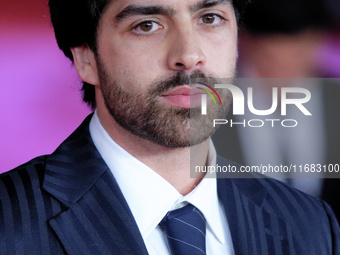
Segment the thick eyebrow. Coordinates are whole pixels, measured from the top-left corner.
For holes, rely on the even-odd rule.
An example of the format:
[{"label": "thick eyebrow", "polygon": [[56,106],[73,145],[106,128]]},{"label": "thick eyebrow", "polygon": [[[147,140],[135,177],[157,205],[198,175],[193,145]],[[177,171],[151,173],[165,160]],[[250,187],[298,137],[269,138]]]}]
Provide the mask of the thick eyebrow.
[{"label": "thick eyebrow", "polygon": [[[159,5],[150,6],[130,5],[120,12],[116,17],[117,22],[120,22],[134,15],[154,15],[158,14],[173,17],[176,11],[172,8],[164,6],[157,6]],[[189,8],[191,13],[195,13],[197,11],[202,9],[211,7],[222,4],[230,4],[232,0],[202,0]]]},{"label": "thick eyebrow", "polygon": [[120,22],[129,17],[135,15],[154,15],[158,14],[170,16],[173,16],[175,11],[172,8],[160,6],[145,6],[131,5],[127,7],[116,16],[116,21]]},{"label": "thick eyebrow", "polygon": [[199,2],[190,7],[190,11],[193,13],[195,13],[195,12],[205,8],[208,8],[222,4],[231,4],[231,0],[203,0]]}]

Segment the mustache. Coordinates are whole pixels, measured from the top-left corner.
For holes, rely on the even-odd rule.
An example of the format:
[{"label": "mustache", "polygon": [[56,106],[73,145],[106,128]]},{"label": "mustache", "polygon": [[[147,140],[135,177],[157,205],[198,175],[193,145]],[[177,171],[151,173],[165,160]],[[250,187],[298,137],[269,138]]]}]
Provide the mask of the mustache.
[{"label": "mustache", "polygon": [[217,79],[211,75],[206,75],[203,71],[199,70],[195,70],[194,72],[189,75],[184,71],[181,71],[176,74],[175,75],[165,79],[156,82],[152,85],[148,94],[152,96],[157,96],[162,94],[170,90],[183,85],[188,85],[198,83],[200,83],[200,80],[204,79],[204,83],[207,84],[212,85],[217,83]]}]

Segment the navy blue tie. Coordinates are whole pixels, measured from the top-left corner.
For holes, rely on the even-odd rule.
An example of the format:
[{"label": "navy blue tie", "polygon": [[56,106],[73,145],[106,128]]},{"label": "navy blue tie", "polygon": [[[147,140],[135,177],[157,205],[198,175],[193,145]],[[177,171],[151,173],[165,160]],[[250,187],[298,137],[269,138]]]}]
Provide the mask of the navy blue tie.
[{"label": "navy blue tie", "polygon": [[170,250],[172,255],[199,255],[206,254],[205,233],[206,235],[206,221],[203,215],[197,208],[190,204],[188,204],[182,208],[172,211],[168,212],[167,214],[160,223],[160,226],[166,235]]}]

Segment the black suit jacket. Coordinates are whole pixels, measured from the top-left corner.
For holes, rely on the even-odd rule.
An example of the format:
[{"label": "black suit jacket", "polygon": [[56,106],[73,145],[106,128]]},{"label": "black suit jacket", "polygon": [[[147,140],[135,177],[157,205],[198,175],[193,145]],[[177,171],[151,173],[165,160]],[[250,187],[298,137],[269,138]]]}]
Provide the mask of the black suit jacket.
[{"label": "black suit jacket", "polygon": [[[88,128],[90,117],[88,117],[80,127],[51,155],[39,157],[9,172],[2,174],[0,180],[0,254],[31,254],[68,254],[72,255],[97,254],[135,254],[142,255],[148,253],[131,212],[112,174],[96,149],[91,139]],[[268,179],[218,179],[218,195],[224,206],[231,231],[235,254],[264,255],[309,254],[340,254],[339,239],[339,227],[329,207],[321,201],[290,188],[276,181]],[[218,165],[229,165],[230,161],[219,158]]]}]

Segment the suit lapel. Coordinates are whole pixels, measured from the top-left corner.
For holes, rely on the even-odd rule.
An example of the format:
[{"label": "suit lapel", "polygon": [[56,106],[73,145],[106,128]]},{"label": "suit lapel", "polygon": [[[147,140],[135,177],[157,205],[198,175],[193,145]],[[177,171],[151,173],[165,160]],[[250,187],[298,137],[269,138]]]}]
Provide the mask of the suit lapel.
[{"label": "suit lapel", "polygon": [[[240,255],[246,255],[250,254],[255,255],[294,254],[291,248],[292,234],[289,226],[274,213],[265,207],[265,201],[267,196],[267,192],[264,188],[259,180],[254,178],[242,179],[234,179],[220,178],[217,180],[218,186],[218,195],[224,206],[234,246],[235,254]],[[222,161],[219,159],[218,165],[227,165],[231,162]]]},{"label": "suit lapel", "polygon": [[136,223],[128,206],[112,174],[96,149],[90,136],[88,127],[91,115],[84,122],[52,155],[47,158],[46,165],[46,172],[44,177],[43,188],[63,204],[67,209],[61,212],[55,217],[49,220],[49,224],[56,234],[67,253],[71,255],[80,254],[148,254]]}]

